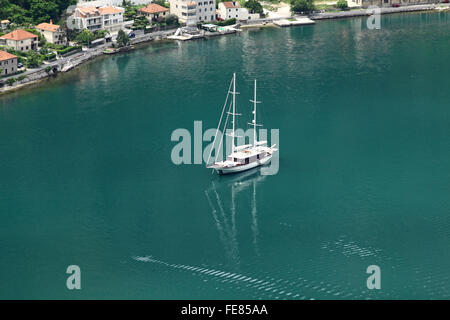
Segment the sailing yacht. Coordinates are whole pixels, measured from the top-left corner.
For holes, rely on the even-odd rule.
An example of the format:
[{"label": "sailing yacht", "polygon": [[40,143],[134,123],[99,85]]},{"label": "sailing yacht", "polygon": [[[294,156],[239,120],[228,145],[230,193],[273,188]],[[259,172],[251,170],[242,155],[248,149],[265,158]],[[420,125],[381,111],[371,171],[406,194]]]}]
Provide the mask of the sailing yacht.
[{"label": "sailing yacht", "polygon": [[[236,116],[241,115],[236,112],[236,73],[234,73],[232,78],[223,110],[219,122],[213,144],[214,147],[218,134],[227,104],[228,99],[230,92],[232,95],[232,100],[227,115],[224,126],[224,132],[225,132],[228,120],[228,116],[232,115],[232,129],[229,135],[232,139],[231,148],[231,152],[224,161],[217,161],[217,159],[222,141],[220,141],[219,149],[216,153],[216,157],[212,165],[207,165],[207,168],[211,168],[220,174],[225,174],[241,172],[247,170],[270,163],[272,157],[274,152],[279,151],[274,147],[277,145],[267,146],[267,141],[258,141],[256,127],[263,126],[256,123],[257,109],[257,104],[261,102],[256,100],[256,95],[257,83],[255,78],[254,85],[254,99],[250,100],[253,104],[253,121],[248,124],[253,126],[253,144],[236,145],[235,138],[239,138],[235,134],[235,124]],[[211,156],[212,150],[207,161],[208,164]],[[232,86],[232,92],[230,90]]]}]

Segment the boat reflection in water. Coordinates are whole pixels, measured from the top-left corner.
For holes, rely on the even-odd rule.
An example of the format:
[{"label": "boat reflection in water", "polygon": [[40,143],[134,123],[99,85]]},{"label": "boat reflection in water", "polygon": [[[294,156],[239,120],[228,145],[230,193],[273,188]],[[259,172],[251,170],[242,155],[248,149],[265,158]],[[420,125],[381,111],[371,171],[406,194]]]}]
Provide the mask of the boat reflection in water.
[{"label": "boat reflection in water", "polygon": [[257,208],[256,193],[257,187],[267,176],[261,175],[260,168],[254,168],[254,169],[232,176],[228,179],[221,178],[211,182],[211,185],[205,192],[220,238],[225,250],[226,255],[231,265],[235,268],[239,268],[240,261],[239,254],[239,248],[237,239],[236,214],[248,214],[243,210],[236,210],[242,207],[236,206],[237,196],[244,191],[251,191],[250,211],[251,217],[251,229],[253,246],[256,255],[259,255],[258,242],[259,233],[258,229]]}]

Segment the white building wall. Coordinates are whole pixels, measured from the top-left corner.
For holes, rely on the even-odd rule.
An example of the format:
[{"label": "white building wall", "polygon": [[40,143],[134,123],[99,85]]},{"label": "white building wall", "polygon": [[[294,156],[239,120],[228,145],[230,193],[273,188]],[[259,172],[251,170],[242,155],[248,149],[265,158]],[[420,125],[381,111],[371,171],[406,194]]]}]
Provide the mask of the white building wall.
[{"label": "white building wall", "polygon": [[[169,0],[170,6],[170,10],[171,14],[177,15],[180,21],[189,25],[195,24],[200,21],[209,22],[216,20],[216,0]],[[191,4],[195,2],[195,5]]]}]

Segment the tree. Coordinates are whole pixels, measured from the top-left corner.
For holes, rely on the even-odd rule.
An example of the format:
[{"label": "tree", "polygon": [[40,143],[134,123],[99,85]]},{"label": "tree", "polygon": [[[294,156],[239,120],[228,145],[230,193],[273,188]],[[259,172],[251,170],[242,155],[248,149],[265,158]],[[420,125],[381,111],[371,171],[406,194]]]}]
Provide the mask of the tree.
[{"label": "tree", "polygon": [[248,9],[250,13],[255,13],[262,14],[263,12],[263,8],[261,4],[256,0],[249,0],[244,3],[244,7]]},{"label": "tree", "polygon": [[291,11],[294,13],[301,13],[310,12],[314,10],[314,4],[313,0],[291,0]]},{"label": "tree", "polygon": [[38,67],[41,63],[42,65],[43,57],[34,51],[32,50],[31,50],[27,52],[27,56],[26,65],[28,68],[33,68]]},{"label": "tree", "polygon": [[146,26],[150,24],[150,23],[146,17],[141,15],[139,15],[134,19],[133,28],[136,29],[145,29]]},{"label": "tree", "polygon": [[162,6],[168,8],[170,7],[169,3],[168,3],[164,0],[155,0],[151,2]]},{"label": "tree", "polygon": [[68,6],[76,4],[78,0],[0,0],[0,19],[8,19],[17,24],[37,24],[41,22],[48,22],[49,19],[57,20],[61,15],[66,10]]},{"label": "tree", "polygon": [[84,30],[78,34],[75,38],[75,41],[78,43],[89,46],[90,44],[95,38],[94,34],[90,31],[88,30]]},{"label": "tree", "polygon": [[128,45],[130,42],[129,36],[122,30],[119,30],[118,33],[116,40],[119,47],[123,47]]},{"label": "tree", "polygon": [[336,4],[337,7],[343,10],[347,9],[348,8],[348,4],[346,0],[338,0]]},{"label": "tree", "polygon": [[166,18],[165,21],[167,25],[178,25],[179,23],[179,21],[178,16],[177,16],[173,14],[169,14]]}]

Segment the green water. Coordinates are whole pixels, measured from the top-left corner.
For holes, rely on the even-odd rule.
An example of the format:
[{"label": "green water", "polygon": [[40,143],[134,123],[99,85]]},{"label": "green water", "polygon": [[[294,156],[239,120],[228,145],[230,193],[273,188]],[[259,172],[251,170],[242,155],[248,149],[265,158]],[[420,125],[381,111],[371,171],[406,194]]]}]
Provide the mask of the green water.
[{"label": "green water", "polygon": [[[218,298],[283,299],[450,298],[450,59],[450,17],[449,13],[382,16],[381,30],[367,30],[365,19],[351,19],[320,22],[313,26],[279,29],[267,28],[204,41],[155,43],[130,53],[102,58],[33,88],[0,97],[0,298],[85,298],[214,299]],[[174,165],[171,161],[171,131],[181,127],[193,132],[193,120],[203,120],[203,128],[215,128],[233,71],[238,73],[239,106],[244,113],[251,111],[252,79],[259,79],[262,120],[266,127],[280,129],[280,171],[274,176],[261,176],[259,172],[233,177],[215,177],[201,165]],[[75,264],[81,267],[81,291],[66,289],[66,267]],[[381,270],[381,290],[367,290],[367,266],[378,265]]]}]

